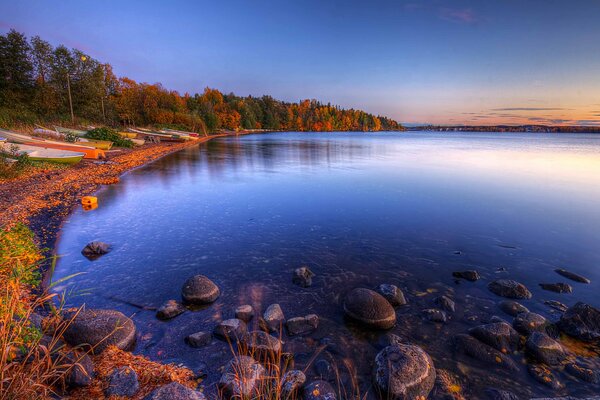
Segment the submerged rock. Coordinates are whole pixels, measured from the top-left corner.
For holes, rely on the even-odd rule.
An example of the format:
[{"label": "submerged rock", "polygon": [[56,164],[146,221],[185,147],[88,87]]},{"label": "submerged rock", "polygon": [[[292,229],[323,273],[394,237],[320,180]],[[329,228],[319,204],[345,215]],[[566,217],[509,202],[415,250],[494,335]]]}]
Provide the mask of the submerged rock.
[{"label": "submerged rock", "polygon": [[195,275],[187,280],[184,284],[182,290],[182,297],[184,301],[190,304],[200,305],[213,303],[220,295],[220,291],[216,284],[207,277],[203,275]]},{"label": "submerged rock", "polygon": [[519,345],[520,337],[518,333],[514,330],[512,326],[505,322],[497,322],[476,327],[469,330],[469,333],[474,337],[486,344],[491,346],[503,353],[509,353],[515,351]]},{"label": "submerged rock", "polygon": [[125,366],[116,369],[112,372],[109,378],[109,384],[104,392],[106,397],[115,396],[124,396],[131,397],[135,395],[139,389],[139,382],[137,373],[130,367]]},{"label": "submerged rock", "polygon": [[515,301],[510,300],[506,300],[499,303],[499,308],[504,312],[509,315],[514,317],[520,313],[527,312],[529,312],[529,309],[519,303]]},{"label": "submerged rock", "polygon": [[190,335],[185,338],[185,342],[190,346],[195,348],[199,348],[208,345],[212,339],[212,335],[208,332],[201,331]]},{"label": "submerged rock", "polygon": [[78,346],[82,345],[91,348],[93,353],[98,354],[105,350],[108,346],[113,345],[122,350],[126,350],[132,347],[135,341],[136,335],[136,329],[133,321],[120,312],[112,310],[94,309],[81,310],[72,320],[71,318],[72,313],[67,313],[64,318],[71,321],[65,332],[63,337],[66,342],[73,346]]},{"label": "submerged rock", "polygon": [[562,276],[577,282],[582,283],[589,284],[591,281],[587,278],[580,275],[564,269],[555,269],[555,272]]},{"label": "submerged rock", "polygon": [[378,329],[388,329],[394,326],[396,322],[396,315],[394,310],[390,303],[382,296],[374,291],[363,288],[357,288],[349,292],[344,301],[344,313],[350,318],[370,327]]},{"label": "submerged rock", "polygon": [[186,311],[185,307],[175,300],[168,300],[158,309],[156,314],[157,318],[163,320],[167,320],[176,317]]},{"label": "submerged rock", "polygon": [[435,309],[423,309],[422,312],[423,316],[430,321],[435,322],[441,323],[445,323],[447,320],[447,316],[445,312],[441,310]]},{"label": "submerged rock", "polygon": [[513,327],[520,333],[527,336],[534,332],[545,332],[548,322],[544,317],[536,313],[529,312],[525,313],[521,313],[516,316],[513,322]]},{"label": "submerged rock", "polygon": [[569,307],[559,301],[551,300],[548,300],[544,301],[544,303],[552,308],[561,312],[565,312],[568,308]]},{"label": "submerged rock", "polygon": [[467,334],[457,334],[453,340],[456,350],[468,356],[481,361],[500,366],[509,370],[516,371],[518,370],[518,366],[511,358],[506,356],[505,354]]},{"label": "submerged rock", "polygon": [[498,279],[493,281],[488,284],[488,289],[495,294],[499,296],[508,298],[517,299],[530,299],[532,296],[531,292],[522,284],[516,281],[508,279]]},{"label": "submerged rock", "polygon": [[570,374],[578,379],[589,383],[596,384],[600,383],[600,372],[596,370],[587,367],[578,363],[574,362],[575,363],[570,363],[566,365],[565,370]]},{"label": "submerged rock", "polygon": [[456,271],[452,273],[453,277],[463,279],[474,282],[480,279],[480,276],[477,270],[467,270],[465,271]]},{"label": "submerged rock", "polygon": [[540,332],[533,332],[529,337],[526,342],[527,353],[538,361],[550,365],[558,365],[566,358],[567,354],[561,344],[544,333]]},{"label": "submerged rock", "polygon": [[539,284],[542,289],[558,293],[572,293],[572,288],[569,284],[560,282],[558,283],[545,283]]},{"label": "submerged rock", "polygon": [[562,316],[558,324],[559,329],[565,333],[571,336],[584,341],[600,341],[600,311],[590,305],[580,302],[578,302],[567,310]]},{"label": "submerged rock", "polygon": [[203,393],[191,389],[179,383],[175,382],[171,382],[156,389],[144,398],[144,400],[207,400]]},{"label": "submerged rock", "polygon": [[109,253],[111,249],[110,245],[103,242],[98,241],[94,241],[89,243],[82,249],[81,254],[90,260],[94,260],[105,254]]},{"label": "submerged rock", "polygon": [[259,354],[274,355],[280,352],[282,348],[282,342],[277,338],[263,331],[258,330],[250,332],[247,336],[246,343],[250,351]]},{"label": "submerged rock", "polygon": [[227,396],[239,398],[252,398],[259,395],[259,384],[265,373],[265,368],[249,356],[237,356],[228,363],[222,376],[219,382],[219,386]]},{"label": "submerged rock", "polygon": [[223,321],[216,326],[214,330],[214,334],[218,337],[230,341],[238,341],[243,340],[247,332],[247,328],[246,323],[238,319],[234,318]]},{"label": "submerged rock", "polygon": [[267,325],[270,332],[279,332],[282,325],[285,320],[285,317],[281,308],[279,304],[273,304],[268,307],[264,313],[263,318]]},{"label": "submerged rock", "polygon": [[239,319],[247,323],[253,318],[254,314],[254,310],[252,306],[250,305],[240,305],[242,306],[238,306],[235,310],[235,318]]},{"label": "submerged rock", "polygon": [[535,380],[544,385],[556,390],[561,389],[562,385],[557,379],[554,375],[551,370],[544,365],[540,364],[530,364],[527,368],[529,373]]},{"label": "submerged rock", "polygon": [[302,267],[295,269],[293,274],[292,281],[295,284],[305,288],[312,286],[312,278],[316,275],[307,267]]},{"label": "submerged rock", "polygon": [[319,322],[319,317],[314,314],[310,314],[304,317],[297,317],[289,319],[286,324],[288,335],[293,336],[297,335],[310,333],[317,329]]},{"label": "submerged rock", "polygon": [[431,358],[422,348],[412,345],[393,345],[385,348],[380,352],[376,356],[373,376],[375,385],[385,399],[410,400],[418,398],[426,398],[433,388],[436,378],[436,372]]},{"label": "submerged rock", "polygon": [[303,400],[337,400],[336,391],[327,381],[318,380],[312,382],[306,386],[303,391]]},{"label": "submerged rock", "polygon": [[394,285],[390,284],[382,284],[377,287],[376,292],[383,296],[393,307],[395,307],[407,304],[404,294],[401,289]]},{"label": "submerged rock", "polygon": [[451,312],[455,312],[455,302],[447,296],[443,295],[434,299],[434,303],[437,305],[443,310]]},{"label": "submerged rock", "polygon": [[290,370],[285,373],[282,378],[281,385],[281,389],[283,396],[283,398],[288,397],[292,394],[299,391],[302,387],[306,381],[306,376],[302,371],[298,370]]}]

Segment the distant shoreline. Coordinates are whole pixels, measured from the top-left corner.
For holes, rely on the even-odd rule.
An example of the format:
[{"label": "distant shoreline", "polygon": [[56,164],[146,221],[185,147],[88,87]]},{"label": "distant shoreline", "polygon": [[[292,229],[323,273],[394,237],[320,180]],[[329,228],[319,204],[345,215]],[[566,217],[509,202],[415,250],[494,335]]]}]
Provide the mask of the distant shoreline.
[{"label": "distant shoreline", "polygon": [[502,132],[525,133],[600,133],[600,127],[584,126],[557,126],[535,125],[501,125],[479,126],[462,126],[458,125],[454,126],[424,125],[425,126],[405,127],[406,131],[427,131],[450,132]]}]

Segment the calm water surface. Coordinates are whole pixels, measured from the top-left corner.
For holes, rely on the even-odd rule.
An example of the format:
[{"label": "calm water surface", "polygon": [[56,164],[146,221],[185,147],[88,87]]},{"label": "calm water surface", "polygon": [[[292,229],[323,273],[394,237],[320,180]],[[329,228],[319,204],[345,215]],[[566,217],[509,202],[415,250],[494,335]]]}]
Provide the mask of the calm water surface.
[{"label": "calm water surface", "polygon": [[[370,393],[370,371],[379,336],[345,322],[340,309],[344,293],[355,287],[374,287],[385,281],[403,288],[410,304],[397,310],[399,324],[391,331],[429,351],[437,367],[451,370],[462,378],[467,398],[483,398],[483,389],[490,385],[512,389],[522,397],[555,393],[535,382],[524,370],[513,374],[452,353],[449,338],[498,315],[511,320],[496,307],[499,299],[485,288],[491,279],[508,276],[526,284],[535,295],[523,304],[554,321],[560,316],[543,303],[554,298],[570,306],[580,299],[600,308],[600,135],[449,133],[281,133],[220,139],[169,156],[125,175],[119,184],[107,187],[98,192],[100,208],[91,212],[76,211],[65,225],[57,251],[61,256],[54,279],[84,271],[58,289],[67,291],[70,304],[118,309],[133,317],[140,333],[135,351],[157,360],[182,363],[192,368],[208,367],[207,392],[219,377],[219,368],[231,357],[228,345],[217,340],[203,349],[191,349],[184,344],[184,337],[199,330],[211,330],[218,320],[233,317],[234,306],[249,303],[262,312],[270,303],[279,302],[288,318],[315,312],[322,318],[318,331],[306,338],[284,338],[287,350],[295,353],[297,366],[304,367],[324,339],[333,342],[358,371],[361,391]],[[207,275],[219,285],[223,295],[209,308],[184,314],[168,322],[157,321],[153,312],[141,310],[129,304],[157,307],[167,299],[179,299],[181,286],[188,277],[199,273]],[[446,293],[457,301],[457,311],[445,325],[422,321],[418,312],[433,305],[433,298]],[[590,285],[573,283],[573,294],[557,294],[541,290],[538,283],[566,281],[552,270],[561,266],[593,279]],[[79,254],[84,245],[95,239],[113,244],[115,250],[92,263]],[[317,274],[313,287],[304,290],[290,283],[293,269],[306,264]],[[599,387],[576,382],[563,372],[557,376],[566,386],[559,394],[582,395],[600,391]],[[450,272],[463,269],[478,269],[484,278],[475,283],[455,282]],[[522,352],[513,358],[522,362]]]}]

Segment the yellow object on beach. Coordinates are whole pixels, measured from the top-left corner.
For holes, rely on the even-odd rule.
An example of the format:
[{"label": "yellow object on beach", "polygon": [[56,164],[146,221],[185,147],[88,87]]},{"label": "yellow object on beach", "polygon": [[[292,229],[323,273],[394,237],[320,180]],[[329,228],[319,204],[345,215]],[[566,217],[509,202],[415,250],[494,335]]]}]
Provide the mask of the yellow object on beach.
[{"label": "yellow object on beach", "polygon": [[89,206],[96,205],[97,207],[98,200],[97,202],[97,197],[91,196],[86,196],[82,198],[81,202],[83,206]]}]

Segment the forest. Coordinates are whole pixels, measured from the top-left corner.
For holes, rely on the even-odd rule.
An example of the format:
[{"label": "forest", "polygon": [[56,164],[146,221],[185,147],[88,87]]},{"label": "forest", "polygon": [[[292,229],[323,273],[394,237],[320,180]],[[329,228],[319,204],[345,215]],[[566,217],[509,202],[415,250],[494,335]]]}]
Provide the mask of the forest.
[{"label": "forest", "polygon": [[269,96],[255,97],[250,96],[244,97],[222,93],[216,89],[206,87],[202,93],[190,94],[169,90],[158,83],[140,83],[127,77],[117,77],[110,64],[99,61],[77,49],[69,49],[62,45],[55,47],[37,36],[30,38],[14,30],[0,36],[0,126],[42,123],[49,121],[75,122],[81,125],[97,123],[114,126],[145,126],[149,125],[178,127],[196,131],[213,132],[221,130],[241,130],[256,129],[298,131],[362,131],[403,130],[402,126],[392,119],[367,113],[361,110],[345,109],[329,104],[323,104],[316,100],[302,100],[296,103],[280,101]]}]

